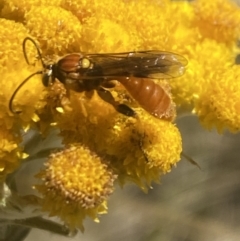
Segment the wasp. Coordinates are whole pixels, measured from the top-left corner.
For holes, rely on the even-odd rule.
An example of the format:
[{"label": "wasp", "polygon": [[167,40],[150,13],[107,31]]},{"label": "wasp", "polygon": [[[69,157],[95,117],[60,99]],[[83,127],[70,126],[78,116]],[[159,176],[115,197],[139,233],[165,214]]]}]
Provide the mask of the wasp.
[{"label": "wasp", "polygon": [[117,111],[127,116],[134,116],[135,112],[131,108],[124,104],[118,103],[114,98],[108,88],[113,88],[112,81],[116,80],[120,82],[141,107],[151,114],[159,118],[162,117],[171,104],[171,100],[169,95],[166,90],[154,81],[158,79],[168,79],[178,77],[184,73],[187,62],[184,56],[169,52],[155,50],[117,53],[90,54],[84,53],[74,53],[68,54],[58,60],[57,62],[49,63],[44,62],[38,46],[32,38],[26,37],[23,42],[23,51],[26,62],[30,65],[26,52],[26,42],[29,41],[33,43],[36,48],[39,58],[42,64],[43,69],[36,72],[27,77],[15,90],[9,102],[9,108],[12,113],[22,113],[13,109],[13,101],[18,91],[29,79],[38,74],[42,75],[42,82],[45,87],[52,85],[57,78],[67,89],[73,90],[77,92],[90,91],[96,90],[100,98],[112,105]]}]

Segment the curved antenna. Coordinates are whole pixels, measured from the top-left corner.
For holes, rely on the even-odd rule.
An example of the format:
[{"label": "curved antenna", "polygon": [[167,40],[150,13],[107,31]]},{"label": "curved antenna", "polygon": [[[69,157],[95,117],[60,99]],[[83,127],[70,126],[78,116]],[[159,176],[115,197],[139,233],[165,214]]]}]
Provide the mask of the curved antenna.
[{"label": "curved antenna", "polygon": [[13,110],[13,101],[17,93],[22,86],[30,79],[35,75],[39,74],[43,74],[43,71],[38,71],[34,73],[29,76],[24,80],[23,81],[15,90],[11,97],[9,101],[9,110],[14,114],[19,114],[23,111],[17,111]]},{"label": "curved antenna", "polygon": [[23,45],[22,43],[24,57],[28,65],[31,65],[28,59],[26,52],[26,42],[29,41],[33,43],[37,50],[38,55],[42,64],[42,65],[44,69],[45,65],[42,59],[42,54],[41,56],[40,50],[37,44],[32,38],[28,37],[26,37],[23,42]]}]

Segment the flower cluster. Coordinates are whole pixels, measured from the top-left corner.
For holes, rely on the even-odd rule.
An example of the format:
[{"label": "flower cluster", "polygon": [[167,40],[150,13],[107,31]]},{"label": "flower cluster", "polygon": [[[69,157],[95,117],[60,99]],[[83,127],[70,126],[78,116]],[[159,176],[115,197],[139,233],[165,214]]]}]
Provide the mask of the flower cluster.
[{"label": "flower cluster", "polygon": [[[240,33],[239,23],[240,13],[239,7],[229,0],[199,0],[193,1],[147,0],[132,1],[117,0],[113,2],[106,0],[54,0],[50,2],[45,0],[18,1],[8,0],[0,4],[0,70],[2,79],[0,93],[0,132],[2,137],[0,148],[0,180],[5,181],[8,174],[13,172],[23,161],[27,155],[24,151],[22,132],[31,129],[37,129],[46,137],[52,128],[58,128],[65,147],[62,151],[50,155],[45,168],[35,176],[41,181],[35,187],[41,200],[37,204],[38,208],[45,211],[50,215],[60,217],[71,229],[78,228],[83,229],[83,220],[87,215],[97,221],[98,214],[107,212],[107,199],[114,189],[113,183],[117,182],[122,186],[127,182],[136,183],[145,193],[153,182],[159,182],[160,175],[170,172],[172,167],[179,161],[182,150],[181,134],[173,122],[176,115],[175,108],[196,114],[204,127],[208,129],[215,128],[220,132],[226,129],[236,133],[240,128],[240,85],[238,79],[240,75],[239,67],[235,63],[237,52],[236,44]],[[169,108],[162,118],[155,117],[141,107],[137,103],[121,85],[114,80],[115,87],[109,89],[110,97],[102,97],[95,91],[73,91],[81,87],[77,81],[71,82],[72,88],[68,89],[64,81],[55,79],[46,88],[39,77],[47,71],[39,72],[43,67],[42,63],[56,63],[63,56],[70,53],[115,53],[141,50],[159,50],[162,55],[168,51],[188,58],[188,66],[183,76],[168,81],[155,80],[169,100]],[[116,103],[136,113],[130,117],[117,112]],[[22,41],[28,36],[35,42],[27,41],[22,52]],[[171,74],[170,69],[164,69],[167,73]],[[25,81],[21,88],[16,88]],[[30,79],[26,78],[36,72]]]}]

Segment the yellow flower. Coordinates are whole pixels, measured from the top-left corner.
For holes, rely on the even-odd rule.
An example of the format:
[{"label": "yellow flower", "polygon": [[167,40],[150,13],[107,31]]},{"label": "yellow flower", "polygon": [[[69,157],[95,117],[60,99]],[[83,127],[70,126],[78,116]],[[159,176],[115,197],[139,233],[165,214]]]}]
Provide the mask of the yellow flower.
[{"label": "yellow flower", "polygon": [[239,66],[234,66],[231,68],[224,69],[218,73],[215,72],[212,78],[210,83],[206,86],[206,90],[200,95],[198,101],[197,99],[196,111],[202,123],[207,129],[211,129],[215,126],[219,132],[223,132],[224,129],[228,129],[232,132],[238,132],[240,129],[240,98],[239,100],[240,92],[240,70]]},{"label": "yellow flower", "polygon": [[107,212],[106,200],[113,191],[113,183],[116,177],[113,173],[102,160],[87,148],[79,145],[73,145],[60,152],[52,154],[46,164],[46,168],[36,176],[41,179],[43,183],[35,186],[35,187],[42,195],[42,206],[43,210],[48,212],[50,216],[59,216],[71,229],[78,228],[83,229],[82,221],[88,215],[96,221],[98,221],[97,215]]},{"label": "yellow flower", "polygon": [[[181,136],[176,126],[168,121],[160,120],[150,115],[141,109],[135,109],[138,115],[138,119],[134,121],[129,119],[123,121],[120,116],[119,121],[117,121],[107,143],[106,143],[113,156],[113,150],[115,156],[111,163],[119,176],[118,180],[122,186],[128,181],[134,182],[146,192],[153,182],[158,183],[161,175],[170,172],[172,167],[180,160],[180,154],[182,151],[182,145]],[[116,143],[113,142],[117,139]]]},{"label": "yellow flower", "polygon": [[240,33],[239,28],[240,14],[240,10],[238,6],[234,1],[222,0],[216,0],[212,1],[204,0],[198,0],[193,3],[193,6],[195,11],[196,19],[196,24],[201,32],[202,36],[215,39],[219,42],[224,42],[234,44]]},{"label": "yellow flower", "polygon": [[46,0],[25,0],[21,1],[15,0],[7,0],[9,1],[4,1],[3,8],[1,12],[1,17],[5,17],[3,18],[14,20],[18,22],[24,22],[25,14],[31,9],[36,7],[40,5],[51,6],[58,6],[63,1],[61,0],[54,0],[50,1]]},{"label": "yellow flower", "polygon": [[[14,71],[15,69],[19,70],[20,69],[16,68],[16,64],[23,61],[22,44],[23,39],[25,38],[28,33],[28,31],[24,26],[23,24],[8,20],[4,19],[0,19],[0,52],[1,56],[0,61],[0,70],[1,74],[7,72]],[[2,81],[2,85],[6,85],[6,83]]]},{"label": "yellow flower", "polygon": [[129,51],[129,46],[133,46],[135,45],[134,41],[135,39],[131,37],[124,27],[117,23],[111,20],[93,17],[88,19],[87,23],[83,25],[82,38],[81,47],[82,51],[92,53],[120,52],[124,52]]},{"label": "yellow flower", "polygon": [[31,9],[26,15],[26,26],[30,31],[31,35],[35,36],[39,40],[41,44],[41,48],[44,50],[45,54],[65,54],[68,52],[79,52],[81,48],[81,29],[82,27],[77,18],[70,12],[63,9],[59,7],[53,6],[39,6]]},{"label": "yellow flower", "polygon": [[0,131],[1,140],[0,141],[0,182],[3,182],[8,174],[12,172],[20,165],[22,160],[20,160],[26,157],[26,155],[22,153],[21,152],[21,148],[17,145],[19,144],[21,139],[20,138],[13,135],[12,133],[1,126]]},{"label": "yellow flower", "polygon": [[181,77],[170,80],[170,82],[172,89],[174,101],[176,102],[177,106],[194,108],[195,102],[199,95],[205,92],[209,82],[215,79],[214,73],[219,71],[223,69],[227,69],[234,64],[234,57],[235,55],[231,49],[222,43],[217,43],[216,40],[209,39],[205,39],[199,43],[188,47],[189,56],[188,59],[188,65],[185,74]]},{"label": "yellow flower", "polygon": [[[150,49],[170,50],[173,48],[169,43],[173,32],[178,25],[178,21],[172,21],[172,16],[173,12],[170,7],[172,1],[164,0],[158,1],[152,0],[131,1],[125,2],[121,0],[117,0],[113,3],[106,0],[99,1],[95,0],[91,1],[67,0],[62,3],[62,7],[70,11],[77,16],[79,20],[83,25],[84,31],[87,35],[83,34],[83,38],[90,44],[94,42],[96,50],[115,52],[122,49],[129,51],[135,50]],[[102,40],[107,45],[105,49],[99,48],[103,45]],[[97,22],[95,31],[91,28],[94,28],[93,21]],[[109,43],[112,49],[107,49]],[[113,41],[115,41],[116,46],[112,45]],[[93,33],[96,33],[95,40]],[[88,33],[88,29],[92,30]],[[119,45],[123,42],[123,46]],[[93,51],[91,47],[89,51]],[[114,31],[114,25],[116,28]]]},{"label": "yellow flower", "polygon": [[[236,95],[233,90],[237,83],[238,74],[237,67],[231,68],[234,64],[236,53],[232,45],[237,41],[238,32],[237,21],[239,14],[236,14],[239,10],[237,6],[227,1],[216,1],[212,2],[202,1],[197,1],[194,3],[195,11],[197,11],[196,19],[192,18],[192,28],[195,26],[199,28],[201,35],[199,40],[194,44],[188,45],[182,50],[188,53],[189,64],[186,72],[184,76],[171,81],[174,99],[179,106],[198,115],[204,127],[208,129],[216,127],[220,133],[225,129],[235,132],[239,130],[238,112]],[[201,32],[205,30],[209,31],[209,33]],[[229,12],[234,12],[232,16]],[[201,13],[202,18],[199,18]]]}]

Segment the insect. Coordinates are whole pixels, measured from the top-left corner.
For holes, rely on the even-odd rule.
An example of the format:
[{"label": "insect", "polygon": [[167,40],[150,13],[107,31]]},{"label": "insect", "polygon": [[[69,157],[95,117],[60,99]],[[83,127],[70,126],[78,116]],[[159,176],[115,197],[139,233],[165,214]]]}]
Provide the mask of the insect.
[{"label": "insect", "polygon": [[17,114],[22,113],[13,109],[13,101],[20,88],[30,79],[35,75],[42,74],[42,82],[44,86],[49,86],[57,79],[64,84],[65,88],[79,92],[96,90],[98,94],[102,99],[110,104],[119,112],[127,116],[134,116],[135,112],[129,107],[116,101],[108,89],[113,86],[111,80],[117,80],[122,84],[128,92],[139,104],[142,108],[156,117],[161,118],[171,103],[170,97],[164,88],[153,81],[153,79],[166,79],[178,77],[184,73],[187,60],[182,56],[174,53],[154,50],[148,51],[127,52],[119,53],[94,54],[76,53],[72,53],[60,58],[57,62],[49,64],[44,62],[40,50],[33,38],[28,37],[23,40],[23,51],[26,62],[30,65],[26,52],[26,42],[29,41],[35,45],[38,55],[43,67],[43,69],[32,74],[25,79],[15,90],[9,102],[9,108],[12,113]]}]

